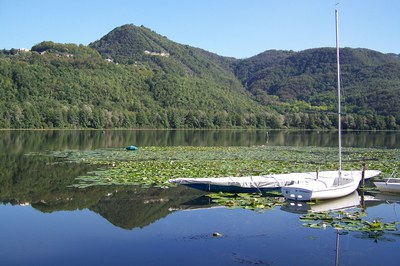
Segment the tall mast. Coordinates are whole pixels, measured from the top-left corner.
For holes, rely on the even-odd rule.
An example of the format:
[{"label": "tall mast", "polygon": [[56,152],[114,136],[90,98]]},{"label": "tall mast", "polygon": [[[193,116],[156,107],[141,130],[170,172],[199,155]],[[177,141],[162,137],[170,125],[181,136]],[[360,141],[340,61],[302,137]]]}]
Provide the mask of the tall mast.
[{"label": "tall mast", "polygon": [[339,150],[338,154],[339,160],[339,168],[338,170],[339,178],[341,177],[342,165],[342,153],[341,132],[341,95],[340,91],[341,85],[340,70],[340,66],[339,39],[339,34],[338,15],[338,11],[339,10],[335,9],[336,27],[336,46],[337,66],[337,79],[338,99],[338,142]]}]

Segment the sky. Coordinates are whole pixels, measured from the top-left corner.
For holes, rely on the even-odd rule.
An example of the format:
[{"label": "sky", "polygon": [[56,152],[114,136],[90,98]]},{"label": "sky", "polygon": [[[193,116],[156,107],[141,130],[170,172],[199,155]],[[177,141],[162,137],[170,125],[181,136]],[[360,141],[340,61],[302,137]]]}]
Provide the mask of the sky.
[{"label": "sky", "polygon": [[0,49],[29,48],[43,41],[82,44],[86,45],[99,39],[115,28],[126,24],[143,25],[175,42],[201,48],[220,55],[238,58],[247,58],[271,49],[300,51],[311,48],[335,46],[335,7],[339,10],[340,47],[366,48],[386,53],[400,54],[400,0],[229,0],[72,0],[68,1],[54,0],[0,0]]}]

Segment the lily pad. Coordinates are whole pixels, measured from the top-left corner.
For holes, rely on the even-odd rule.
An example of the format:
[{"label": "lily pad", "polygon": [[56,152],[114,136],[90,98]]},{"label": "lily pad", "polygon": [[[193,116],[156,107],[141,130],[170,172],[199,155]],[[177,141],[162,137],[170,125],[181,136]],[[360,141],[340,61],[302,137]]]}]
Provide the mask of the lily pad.
[{"label": "lily pad", "polygon": [[378,231],[383,233],[391,231],[397,231],[397,226],[400,222],[384,222],[380,219],[375,219],[371,221],[365,220],[362,217],[366,215],[361,210],[357,208],[355,208],[345,211],[318,212],[314,213],[308,213],[299,217],[302,222],[304,226],[311,228],[325,228],[331,226],[337,230],[343,230],[348,231],[361,232],[369,236],[373,235],[377,236],[377,235],[381,236],[383,234],[377,234]]},{"label": "lily pad", "polygon": [[211,193],[206,195],[211,198],[213,202],[219,204],[217,205],[225,206],[229,208],[241,208],[258,212],[261,212],[272,209],[277,206],[283,205],[283,197],[267,197],[262,194],[252,194],[240,193],[236,194],[230,193],[224,193]]}]

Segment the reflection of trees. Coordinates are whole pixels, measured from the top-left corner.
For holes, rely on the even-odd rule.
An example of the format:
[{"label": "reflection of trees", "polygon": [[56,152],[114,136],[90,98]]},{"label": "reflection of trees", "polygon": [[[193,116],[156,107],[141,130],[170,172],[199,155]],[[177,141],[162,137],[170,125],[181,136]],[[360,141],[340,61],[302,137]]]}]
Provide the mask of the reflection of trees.
[{"label": "reflection of trees", "polygon": [[31,204],[33,208],[45,212],[51,212],[65,210],[89,209],[99,214],[116,226],[129,229],[136,227],[143,227],[167,215],[170,209],[178,208],[180,204],[198,195],[192,190],[180,188],[164,190],[160,189],[141,189],[137,187],[123,187],[99,186],[86,189],[75,189],[69,187],[77,176],[82,175],[98,167],[92,165],[57,162],[54,158],[33,155],[27,156],[8,153],[2,153],[0,160],[0,202],[16,205],[21,204]]},{"label": "reflection of trees", "polygon": [[1,157],[0,166],[2,170],[0,174],[0,202],[16,205],[21,204],[31,204],[33,208],[45,212],[52,212],[64,210],[72,210],[89,209],[99,214],[116,226],[128,229],[145,226],[167,215],[173,209],[179,208],[180,204],[198,196],[197,192],[182,187],[168,190],[158,189],[143,189],[134,186],[128,187],[97,186],[86,189],[76,189],[67,187],[73,183],[75,177],[86,173],[96,167],[92,165],[64,163],[57,162],[53,159],[43,156],[17,156],[4,153]]},{"label": "reflection of trees", "polygon": [[86,189],[75,189],[71,190],[67,193],[60,194],[53,198],[32,203],[32,207],[43,212],[51,212],[65,210],[89,209],[94,212],[99,214],[104,218],[114,225],[122,228],[129,229],[146,226],[168,215],[172,210],[179,209],[183,203],[199,195],[195,191],[181,187],[170,189],[157,189],[155,188],[145,189],[134,186],[126,187],[115,187],[105,186],[103,187],[93,187]]},{"label": "reflection of trees", "polygon": [[99,214],[113,224],[121,228],[130,229],[137,227],[144,227],[168,215],[171,211],[176,209],[189,200],[195,198],[198,193],[192,190],[180,187],[179,188],[165,189],[143,189],[136,187],[131,187],[117,193],[110,197],[102,198],[97,204],[90,207],[91,210]]},{"label": "reflection of trees", "polygon": [[[27,151],[39,151],[50,150],[55,151],[69,149],[93,149],[101,147],[125,147],[129,145],[135,145],[140,147],[147,146],[179,146],[183,145],[200,146],[212,146],[263,145],[267,143],[271,145],[302,146],[336,146],[337,140],[337,135],[335,132],[323,131],[292,131],[240,130],[107,130],[103,131],[99,130],[61,130],[27,131],[0,131],[0,144],[1,152],[6,152],[16,154],[21,154]],[[399,132],[385,132],[348,132],[343,134],[343,139],[345,146],[360,147],[398,147],[397,140],[399,136]]]},{"label": "reflection of trees", "polygon": [[126,229],[132,229],[138,227],[144,227],[166,216],[173,211],[177,210],[197,208],[211,207],[212,203],[208,197],[200,196],[201,192],[183,187],[172,188],[168,189],[150,188],[146,189],[134,186],[117,186],[113,187],[107,186],[98,186],[85,189],[78,189],[70,190],[69,193],[61,194],[56,198],[44,200],[32,203],[32,207],[43,212],[47,213],[64,210],[69,210],[88,209],[100,215],[114,225]]},{"label": "reflection of trees", "polygon": [[53,159],[42,156],[16,156],[8,154],[2,154],[0,157],[0,201],[14,203],[19,203],[45,201],[52,198],[61,196],[68,191],[68,186],[73,183],[75,177],[95,168],[91,165],[86,165],[64,164],[56,163]]}]

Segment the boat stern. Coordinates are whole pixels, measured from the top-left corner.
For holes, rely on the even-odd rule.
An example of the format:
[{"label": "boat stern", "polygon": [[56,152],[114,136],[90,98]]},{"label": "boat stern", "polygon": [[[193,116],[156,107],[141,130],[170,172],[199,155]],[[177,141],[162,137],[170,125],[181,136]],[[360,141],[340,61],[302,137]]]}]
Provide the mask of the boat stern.
[{"label": "boat stern", "polygon": [[281,192],[286,199],[288,199],[298,201],[307,201],[311,200],[312,196],[312,191],[307,189],[291,186],[281,187]]}]

